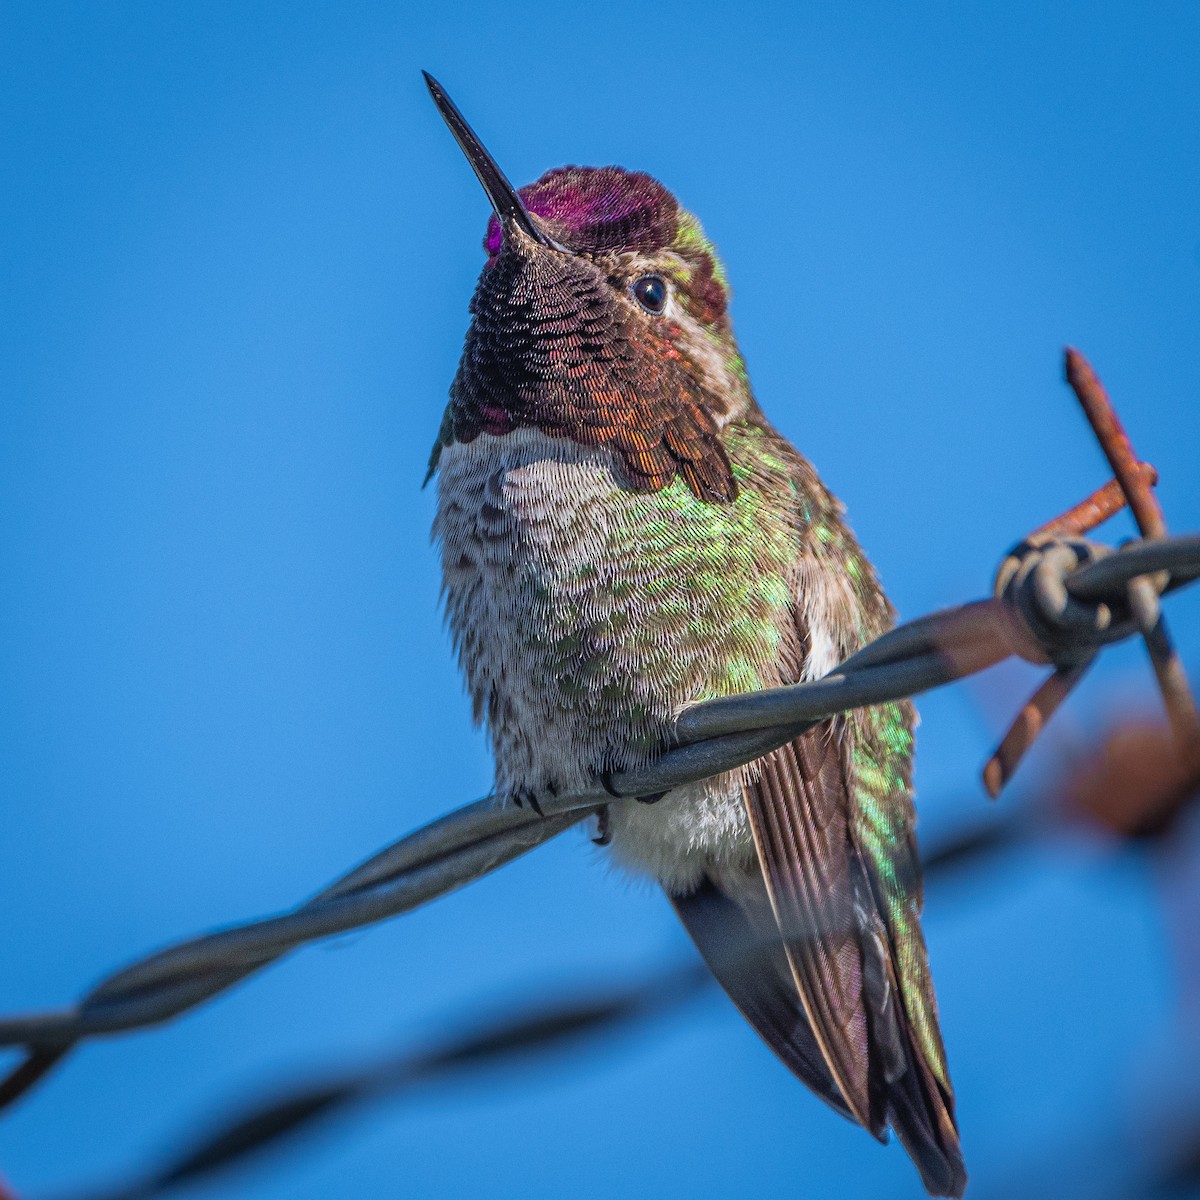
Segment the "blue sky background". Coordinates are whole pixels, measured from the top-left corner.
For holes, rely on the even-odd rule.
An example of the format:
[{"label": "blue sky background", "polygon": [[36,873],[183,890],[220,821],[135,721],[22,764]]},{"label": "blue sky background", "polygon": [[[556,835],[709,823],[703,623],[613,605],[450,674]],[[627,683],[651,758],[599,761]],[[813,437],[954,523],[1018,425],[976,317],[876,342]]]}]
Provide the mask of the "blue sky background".
[{"label": "blue sky background", "polygon": [[[761,403],[839,492],[904,617],[983,594],[1007,545],[1102,482],[1106,469],[1061,378],[1061,345],[1082,346],[1109,386],[1142,455],[1159,465],[1166,513],[1177,529],[1200,529],[1200,9],[1189,3],[535,5],[37,3],[0,10],[0,1011],[59,1005],[112,966],[179,936],[289,905],[399,834],[487,790],[491,772],[442,631],[423,471],[461,345],[488,206],[422,87],[420,67],[438,75],[516,183],[564,162],[619,163],[657,174],[700,216],[730,268],[736,325]],[[303,952],[200,1011],[150,1033],[86,1047],[0,1125],[0,1171],[31,1197],[120,1173],[176,1142],[200,1118],[267,1082],[396,1047],[527,995],[685,960],[690,947],[657,892],[612,875],[583,836],[572,835],[412,917]],[[919,1181],[898,1147],[882,1150],[798,1086],[715,991],[683,1015],[521,1076],[495,1075],[377,1110],[207,1194],[295,1200],[346,1195],[919,1196]],[[927,923],[975,1196],[997,1196],[1045,1165],[1045,1195],[1094,1197],[1135,1168],[1152,1106],[1196,1075],[1200,1037],[1181,1012],[1152,868],[1061,845],[1004,859],[986,874],[931,889]],[[977,769],[1036,674],[1019,666],[923,700],[917,773],[925,838],[984,813]],[[1124,705],[1154,699],[1141,649],[1112,650],[1029,763],[1026,780],[1046,779],[1069,741],[1092,735]],[[1172,600],[1172,623],[1194,676],[1200,664],[1200,594]]]}]

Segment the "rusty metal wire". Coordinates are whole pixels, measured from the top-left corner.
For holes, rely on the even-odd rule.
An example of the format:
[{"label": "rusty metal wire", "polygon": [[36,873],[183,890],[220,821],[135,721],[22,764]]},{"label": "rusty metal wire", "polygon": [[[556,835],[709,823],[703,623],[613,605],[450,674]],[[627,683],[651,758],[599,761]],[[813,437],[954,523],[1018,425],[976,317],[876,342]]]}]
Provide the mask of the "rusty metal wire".
[{"label": "rusty metal wire", "polygon": [[1180,750],[1189,763],[1200,762],[1200,738],[1191,737],[1195,709],[1159,609],[1160,595],[1200,578],[1200,535],[1148,537],[1117,549],[1081,540],[1083,535],[1126,502],[1144,515],[1153,469],[1138,463],[1094,375],[1079,384],[1078,354],[1068,351],[1068,376],[1087,411],[1101,414],[1092,423],[1118,478],[1017,546],[1001,568],[994,597],[917,619],[878,638],[820,680],[699,704],[679,716],[674,743],[645,769],[618,773],[579,792],[540,797],[536,812],[484,799],[444,816],[388,847],[293,911],[235,926],[178,944],[114,973],[65,1009],[0,1019],[0,1045],[26,1047],[26,1058],[0,1085],[0,1108],[22,1095],[82,1039],[147,1027],[180,1014],[230,987],[299,945],[410,910],[486,874],[612,803],[625,803],[742,766],[789,742],[806,729],[847,709],[909,697],[982,670],[1012,655],[1055,665],[1055,681],[1034,697],[998,753],[988,786],[1003,784],[1048,715],[1102,647],[1139,632],[1147,641]]}]

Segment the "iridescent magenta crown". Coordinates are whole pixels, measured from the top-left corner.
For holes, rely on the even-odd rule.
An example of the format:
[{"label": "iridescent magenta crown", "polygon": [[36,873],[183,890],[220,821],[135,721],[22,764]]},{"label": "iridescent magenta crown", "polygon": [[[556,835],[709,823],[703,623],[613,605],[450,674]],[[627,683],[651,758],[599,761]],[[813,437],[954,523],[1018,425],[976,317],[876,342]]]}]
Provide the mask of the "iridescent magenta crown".
[{"label": "iridescent magenta crown", "polygon": [[[550,170],[537,181],[518,190],[527,209],[548,225],[550,234],[574,251],[591,253],[614,250],[653,251],[671,245],[677,233],[680,209],[675,197],[660,183],[646,174],[617,167],[588,167],[568,166]],[[499,253],[502,240],[499,222],[494,215],[490,219],[484,244],[490,257]]]}]

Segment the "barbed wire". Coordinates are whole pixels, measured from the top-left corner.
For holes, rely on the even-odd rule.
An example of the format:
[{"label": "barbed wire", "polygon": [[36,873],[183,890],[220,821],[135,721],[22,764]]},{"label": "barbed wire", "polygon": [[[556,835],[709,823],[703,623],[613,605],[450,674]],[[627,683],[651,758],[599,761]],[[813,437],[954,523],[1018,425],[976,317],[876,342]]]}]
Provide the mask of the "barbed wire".
[{"label": "barbed wire", "polygon": [[[396,1099],[423,1085],[562,1053],[599,1036],[629,1028],[683,1006],[716,981],[704,964],[690,963],[661,969],[629,982],[580,985],[535,1008],[522,1006],[512,1013],[416,1048],[377,1054],[367,1062],[276,1089],[254,1103],[235,1102],[222,1105],[223,1116],[193,1134],[159,1166],[131,1175],[125,1183],[67,1193],[71,1200],[150,1200],[243,1166],[268,1151],[278,1151],[318,1125],[346,1117],[354,1108]],[[1011,809],[937,841],[923,857],[923,874],[933,884],[965,868],[981,869],[992,859],[1018,846],[1087,828],[1115,834],[1124,845],[1165,839],[1186,807],[1200,798],[1200,785],[1186,779],[1171,756],[1160,726],[1126,718],[1073,768]],[[1200,1168],[1187,1157],[1187,1128],[1175,1129],[1158,1178],[1146,1181],[1154,1196]]]},{"label": "barbed wire", "polygon": [[277,1149],[288,1140],[359,1105],[393,1099],[423,1085],[458,1077],[465,1073],[527,1062],[531,1057],[555,1055],[600,1035],[636,1025],[675,1009],[708,988],[712,976],[704,964],[692,962],[623,985],[593,983],[536,1010],[520,1008],[507,1017],[415,1050],[382,1055],[364,1066],[327,1074],[216,1122],[158,1168],[116,1186],[70,1194],[73,1200],[150,1200],[231,1169],[268,1150]]},{"label": "barbed wire", "polygon": [[[1162,616],[1160,597],[1200,577],[1200,533],[1170,538],[1153,492],[1154,468],[1139,462],[1103,389],[1081,354],[1067,350],[1067,376],[1114,471],[1115,479],[1016,546],[1001,566],[993,598],[953,608],[902,625],[863,648],[820,680],[701,703],[679,715],[673,743],[646,768],[615,773],[577,792],[538,797],[532,809],[505,805],[492,796],[456,810],[389,846],[294,910],[182,942],[109,975],[69,1008],[0,1019],[0,1046],[24,1046],[26,1059],[0,1083],[0,1109],[22,1096],[81,1040],[152,1026],[191,1009],[303,944],[411,910],[494,870],[612,803],[627,803],[740,767],[791,741],[806,729],[849,709],[906,698],[973,674],[1014,655],[1054,667],[1054,672],[1028,703],[984,772],[993,794],[1006,782],[1046,721],[1103,647],[1137,633],[1146,642],[1188,777],[1200,777],[1200,718]],[[1143,538],[1114,549],[1082,537],[1128,503]]]}]

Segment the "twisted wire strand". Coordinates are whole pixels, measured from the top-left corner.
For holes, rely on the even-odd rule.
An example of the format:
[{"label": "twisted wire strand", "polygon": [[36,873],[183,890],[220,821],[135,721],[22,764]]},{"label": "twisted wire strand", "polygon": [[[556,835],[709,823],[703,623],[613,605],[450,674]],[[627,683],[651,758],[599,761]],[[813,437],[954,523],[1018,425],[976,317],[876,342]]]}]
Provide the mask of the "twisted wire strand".
[{"label": "twisted wire strand", "polygon": [[[475,1027],[464,1028],[433,1043],[374,1056],[368,1061],[279,1088],[250,1103],[224,1104],[221,1116],[194,1130],[173,1155],[113,1186],[70,1192],[70,1200],[148,1200],[232,1170],[268,1150],[276,1150],[321,1123],[345,1116],[358,1106],[400,1097],[429,1082],[461,1077],[462,1073],[520,1063],[569,1050],[573,1045],[650,1020],[687,1003],[716,982],[710,971],[699,962],[664,967],[630,981],[610,982],[612,972],[596,977],[606,982],[569,990],[536,1007],[522,1007]],[[967,867],[977,870],[1015,847],[1073,831],[1081,814],[1064,810],[1060,789],[1054,786],[1002,814],[983,820],[937,843],[922,856],[922,873],[929,883]],[[1172,1156],[1146,1186],[1171,1185],[1183,1178],[1200,1179],[1200,1163]],[[1171,796],[1171,813],[1179,815],[1200,796],[1200,786]],[[1144,797],[1131,806],[1134,827],[1157,806]],[[1162,837],[1171,826],[1155,825],[1153,836]],[[811,929],[791,931],[792,936],[814,936]]]},{"label": "twisted wire strand", "polygon": [[576,995],[560,997],[535,1010],[519,1009],[482,1027],[455,1034],[433,1044],[383,1056],[360,1067],[346,1069],[284,1091],[213,1123],[161,1166],[123,1184],[71,1193],[71,1200],[149,1200],[223,1173],[313,1127],[314,1123],[345,1115],[352,1107],[403,1095],[428,1082],[458,1077],[465,1072],[526,1062],[535,1057],[560,1053],[597,1036],[640,1023],[674,1009],[707,989],[712,977],[701,963],[688,963],[631,982],[598,984]]},{"label": "twisted wire strand", "polygon": [[[539,798],[540,813],[485,798],[438,819],[383,850],[292,911],[230,927],[162,950],[107,977],[69,1008],[0,1019],[0,1046],[24,1046],[28,1057],[0,1085],[0,1108],[21,1096],[81,1039],[151,1026],[175,1016],[220,993],[299,945],[406,912],[493,871],[611,803],[658,793],[751,763],[828,717],[847,710],[909,697],[978,672],[1016,653],[1043,662],[1065,653],[1086,655],[1135,632],[1143,621],[1072,623],[1054,628],[1053,645],[1043,645],[1043,629],[1054,626],[1054,613],[1035,613],[1031,624],[1028,597],[1003,596],[946,610],[898,627],[869,644],[820,680],[702,703],[684,712],[678,720],[676,743],[646,768],[618,773],[583,790]],[[1134,543],[1065,573],[1055,540],[1032,550],[1061,574],[1062,587],[1080,603],[1127,612],[1130,583],[1152,572],[1164,572],[1164,593],[1200,578],[1200,534]]]}]

